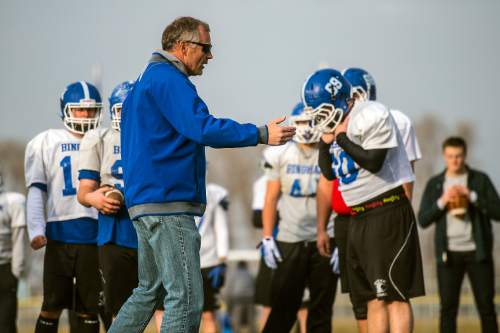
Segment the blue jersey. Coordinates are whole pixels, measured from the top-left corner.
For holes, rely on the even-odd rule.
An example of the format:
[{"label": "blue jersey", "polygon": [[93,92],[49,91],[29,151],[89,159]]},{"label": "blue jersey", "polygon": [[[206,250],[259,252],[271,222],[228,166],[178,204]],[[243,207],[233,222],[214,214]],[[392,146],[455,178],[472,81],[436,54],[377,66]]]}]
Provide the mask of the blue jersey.
[{"label": "blue jersey", "polygon": [[[121,164],[121,156],[120,133],[113,129],[96,129],[86,133],[82,141],[80,149],[79,168],[79,179],[91,179],[96,181],[101,185],[111,185],[123,191],[123,176]],[[98,220],[98,232],[97,245],[103,245],[109,243],[114,243],[121,246],[132,248],[137,248],[137,236],[127,211],[125,207],[122,207],[118,214],[110,215],[99,213]]]}]

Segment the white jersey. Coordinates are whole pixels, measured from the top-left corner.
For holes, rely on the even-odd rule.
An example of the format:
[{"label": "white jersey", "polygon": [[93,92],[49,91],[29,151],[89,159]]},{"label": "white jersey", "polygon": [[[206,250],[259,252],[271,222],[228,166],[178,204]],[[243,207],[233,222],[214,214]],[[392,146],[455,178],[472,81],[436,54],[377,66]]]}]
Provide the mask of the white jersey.
[{"label": "white jersey", "polygon": [[356,104],[350,114],[350,119],[346,134],[351,141],[367,150],[374,149],[388,149],[384,163],[380,171],[374,174],[362,168],[344,151],[334,142],[331,149],[333,160],[333,168],[335,175],[339,180],[339,188],[347,205],[352,206],[362,203],[403,184],[414,181],[414,175],[405,150],[405,146],[394,119],[386,107],[380,103],[371,101]]},{"label": "white jersey", "polygon": [[95,129],[87,132],[82,140],[80,148],[79,167],[80,172],[85,172],[90,171],[99,174],[100,178],[100,184],[106,184],[115,186],[119,188],[123,188],[123,176],[121,160],[120,132],[112,129]]},{"label": "white jersey", "polygon": [[86,208],[77,201],[76,195],[79,183],[78,178],[78,172],[79,150],[81,139],[73,135],[65,129],[50,129],[43,132],[38,135],[28,143],[25,154],[25,178],[27,187],[34,186],[32,185],[46,187],[47,193],[47,203],[46,208],[47,222],[53,222],[71,220],[81,218],[88,218],[97,219],[97,211],[92,208]]},{"label": "white jersey", "polygon": [[253,187],[253,189],[252,210],[262,210],[264,206],[266,190],[267,188],[267,184],[268,178],[264,175],[262,175],[259,179],[254,182]]},{"label": "white jersey", "polygon": [[[24,252],[18,253],[12,253],[17,249],[24,247],[26,244],[15,244],[16,240],[13,236],[13,229],[18,228],[26,228],[25,209],[25,196],[19,193],[11,192],[0,192],[0,264],[10,263],[14,257],[17,262],[24,261]],[[16,258],[20,253],[23,257],[23,258]],[[22,237],[20,241],[25,240]]]},{"label": "white jersey", "polygon": [[277,240],[285,242],[315,241],[317,232],[316,223],[316,190],[320,175],[320,170],[318,164],[318,148],[302,148],[296,143],[292,141],[284,145],[272,147],[264,152],[264,157],[266,164],[266,176],[270,181],[275,180],[279,180],[281,184],[281,195],[278,207],[280,217]]},{"label": "white jersey", "polygon": [[226,189],[218,185],[209,183],[206,187],[206,191],[207,203],[205,212],[202,217],[195,217],[195,221],[201,236],[200,259],[201,268],[205,268],[217,265],[221,263],[223,258],[227,257],[229,250],[229,237],[227,221],[227,215],[228,193]]},{"label": "white jersey", "polygon": [[390,112],[398,128],[403,141],[408,159],[411,162],[419,160],[422,158],[422,154],[420,148],[413,125],[409,117],[400,111],[391,109]]}]

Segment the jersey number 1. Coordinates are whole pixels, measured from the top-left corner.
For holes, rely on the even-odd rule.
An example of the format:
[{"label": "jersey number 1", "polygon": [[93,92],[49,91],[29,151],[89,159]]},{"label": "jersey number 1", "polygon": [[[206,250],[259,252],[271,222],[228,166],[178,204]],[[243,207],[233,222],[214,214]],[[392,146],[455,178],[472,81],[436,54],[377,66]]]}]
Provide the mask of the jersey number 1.
[{"label": "jersey number 1", "polygon": [[60,165],[63,168],[64,182],[63,196],[68,196],[77,194],[76,193],[76,189],[77,188],[73,187],[72,180],[72,171],[71,160],[71,156],[66,156],[61,160]]}]

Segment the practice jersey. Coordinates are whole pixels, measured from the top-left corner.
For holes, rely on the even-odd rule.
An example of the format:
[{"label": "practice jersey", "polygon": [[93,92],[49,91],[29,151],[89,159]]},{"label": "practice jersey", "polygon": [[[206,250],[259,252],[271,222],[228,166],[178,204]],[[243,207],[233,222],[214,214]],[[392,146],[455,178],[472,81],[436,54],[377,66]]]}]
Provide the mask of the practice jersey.
[{"label": "practice jersey", "polygon": [[266,176],[270,181],[275,180],[279,180],[281,184],[281,196],[278,205],[278,209],[280,217],[279,228],[277,237],[278,241],[289,242],[312,241],[316,239],[316,190],[320,175],[320,170],[318,164],[318,148],[302,148],[296,143],[292,141],[282,146],[272,147],[264,152]]},{"label": "practice jersey", "polygon": [[[396,124],[403,141],[408,158],[410,162],[419,160],[422,156],[414,128],[410,118],[400,111],[396,110],[389,110]],[[332,191],[332,207],[335,212],[342,215],[351,214],[351,208],[347,207],[343,198],[339,190],[338,179],[335,179]],[[335,156],[340,156],[341,148],[335,144],[330,147],[330,153]]]},{"label": "practice jersey", "polygon": [[26,227],[25,212],[25,196],[19,193],[9,192],[0,192],[0,264],[10,263],[12,259],[13,255],[12,251],[14,246],[12,238],[14,228]]},{"label": "practice jersey", "polygon": [[81,139],[73,135],[65,129],[50,129],[39,134],[28,143],[25,154],[25,178],[27,187],[35,186],[47,192],[46,214],[47,218],[46,235],[48,239],[69,243],[95,243],[97,234],[97,210],[85,207],[78,202],[76,196],[79,183],[78,178],[78,164]]},{"label": "practice jersey", "polygon": [[420,148],[413,125],[410,118],[402,112],[398,110],[391,109],[390,112],[396,124],[403,141],[408,159],[411,162],[419,160],[422,158],[422,154]]},{"label": "practice jersey", "polygon": [[339,180],[339,188],[345,201],[348,206],[357,205],[405,183],[414,182],[414,177],[401,135],[393,117],[386,107],[378,102],[369,101],[357,104],[350,113],[350,119],[346,134],[351,141],[359,145],[365,150],[376,149],[388,149],[388,151],[381,170],[374,174],[362,168],[344,151],[334,142],[331,147],[333,172]]},{"label": "practice jersey", "polygon": [[[95,129],[87,132],[82,140],[80,149],[79,170],[79,179],[91,179],[96,181],[101,185],[111,185],[123,191],[123,174],[121,160],[120,132],[112,129]],[[114,243],[118,245],[133,248],[137,248],[137,236],[126,207],[122,207],[118,213],[114,215],[98,213],[98,233],[97,244],[102,245],[109,243]]]},{"label": "practice jersey", "polygon": [[254,182],[253,187],[252,209],[253,210],[262,210],[264,206],[266,190],[267,188],[267,176],[263,175],[260,177]]},{"label": "practice jersey", "polygon": [[217,265],[221,263],[221,258],[226,258],[229,250],[229,237],[227,221],[228,193],[226,189],[216,184],[209,183],[206,187],[207,203],[205,214],[201,217],[195,217],[195,221],[201,236],[200,259],[201,268],[205,268]]}]

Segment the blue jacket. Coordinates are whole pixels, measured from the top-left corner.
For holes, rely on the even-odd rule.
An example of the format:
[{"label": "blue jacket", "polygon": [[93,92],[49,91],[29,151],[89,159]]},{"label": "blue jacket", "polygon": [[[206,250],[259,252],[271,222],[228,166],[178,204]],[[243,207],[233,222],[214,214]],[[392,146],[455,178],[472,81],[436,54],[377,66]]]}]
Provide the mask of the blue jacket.
[{"label": "blue jacket", "polygon": [[206,171],[205,146],[210,146],[216,148],[253,146],[258,144],[259,136],[264,136],[268,133],[252,124],[241,124],[229,119],[218,119],[209,114],[207,106],[198,95],[195,87],[185,74],[183,65],[171,55],[162,51],[154,52],[152,59],[137,81],[124,102],[122,110],[121,131],[122,157],[126,204],[132,219],[148,215],[188,214],[202,216],[206,205],[205,175]]}]

